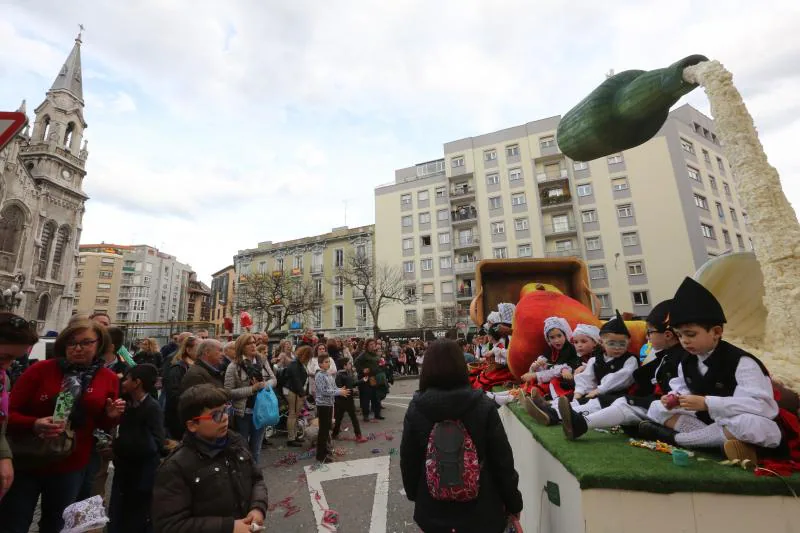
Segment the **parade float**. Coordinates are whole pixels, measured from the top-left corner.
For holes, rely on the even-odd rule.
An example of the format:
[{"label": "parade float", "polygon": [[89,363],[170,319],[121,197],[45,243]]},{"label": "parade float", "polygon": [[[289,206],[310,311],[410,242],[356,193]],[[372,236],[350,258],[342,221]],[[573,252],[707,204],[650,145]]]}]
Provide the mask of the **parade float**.
[{"label": "parade float", "polygon": [[[565,155],[577,161],[588,161],[638,146],[653,137],[662,127],[673,104],[699,85],[705,87],[724,152],[729,161],[738,193],[751,221],[755,253],[733,253],[713,259],[701,267],[693,276],[716,296],[727,312],[726,339],[759,356],[782,391],[781,405],[797,413],[797,394],[800,389],[800,361],[791,348],[800,344],[800,225],[782,190],[776,169],[769,165],[753,123],[729,72],[718,62],[694,54],[664,69],[651,71],[629,70],[610,77],[562,118],[558,128],[558,146]],[[537,426],[516,401],[500,410],[513,450],[524,500],[523,530],[559,533],[639,531],[709,533],[758,530],[796,531],[800,522],[800,474],[777,475],[762,468],[755,473],[721,461],[722,457],[698,452],[672,457],[670,446],[653,446],[631,441],[622,433],[593,431],[580,441],[568,442],[559,427]],[[546,352],[541,323],[548,315],[561,315],[574,327],[577,322],[600,324],[585,264],[579,259],[483,260],[476,269],[477,292],[470,309],[473,322],[483,324],[489,312],[501,302],[517,302],[509,354],[509,370],[519,378],[538,354]],[[644,342],[644,323],[628,322],[634,351]]]}]

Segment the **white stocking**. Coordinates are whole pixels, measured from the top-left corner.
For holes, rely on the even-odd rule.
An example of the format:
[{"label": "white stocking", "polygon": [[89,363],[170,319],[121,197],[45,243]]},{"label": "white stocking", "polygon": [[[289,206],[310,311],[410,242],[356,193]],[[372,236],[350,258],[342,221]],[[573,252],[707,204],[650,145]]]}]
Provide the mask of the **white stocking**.
[{"label": "white stocking", "polygon": [[727,439],[724,434],[722,427],[715,423],[694,431],[686,433],[680,433],[675,436],[676,445],[688,447],[721,447]]},{"label": "white stocking", "polygon": [[612,405],[594,413],[590,414],[586,417],[589,429],[600,428],[610,428],[615,426],[622,425],[625,420],[625,414],[619,406],[613,403]]},{"label": "white stocking", "polygon": [[690,433],[704,428],[708,425],[694,416],[681,414],[678,417],[674,427],[675,430],[680,433]]}]

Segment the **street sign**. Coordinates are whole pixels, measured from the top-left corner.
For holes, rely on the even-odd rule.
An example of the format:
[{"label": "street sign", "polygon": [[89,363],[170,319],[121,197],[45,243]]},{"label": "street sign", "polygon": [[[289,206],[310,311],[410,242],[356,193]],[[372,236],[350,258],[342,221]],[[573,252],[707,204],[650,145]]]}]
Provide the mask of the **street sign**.
[{"label": "street sign", "polygon": [[24,128],[27,123],[27,117],[24,113],[18,112],[0,112],[0,151]]}]

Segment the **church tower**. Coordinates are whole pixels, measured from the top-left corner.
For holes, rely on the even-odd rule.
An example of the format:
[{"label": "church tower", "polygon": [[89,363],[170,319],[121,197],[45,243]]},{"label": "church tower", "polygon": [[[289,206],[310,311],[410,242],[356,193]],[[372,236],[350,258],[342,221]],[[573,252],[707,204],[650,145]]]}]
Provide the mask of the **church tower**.
[{"label": "church tower", "polygon": [[[40,333],[63,328],[71,315],[76,281],[78,251],[86,196],[82,188],[88,154],[87,143],[83,138],[87,125],[83,115],[84,109],[81,64],[81,36],[79,32],[72,49],[41,104],[36,108],[32,132],[26,132],[17,137],[15,151],[7,154],[19,168],[9,180],[8,170],[3,177],[8,191],[0,206],[0,249],[5,245],[13,254],[4,264],[0,263],[0,277],[9,272],[18,280],[22,279],[23,303],[17,312],[38,322]],[[4,241],[3,234],[11,219],[23,221],[21,231]]]}]

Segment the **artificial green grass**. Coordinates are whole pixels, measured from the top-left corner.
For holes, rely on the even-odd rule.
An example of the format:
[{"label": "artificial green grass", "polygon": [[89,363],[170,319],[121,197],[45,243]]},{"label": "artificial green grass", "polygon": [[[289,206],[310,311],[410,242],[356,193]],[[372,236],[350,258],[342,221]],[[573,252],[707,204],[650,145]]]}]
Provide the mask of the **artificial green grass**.
[{"label": "artificial green grass", "polygon": [[[528,415],[519,403],[513,402],[507,405],[538,442],[576,477],[582,489],[598,488],[632,490],[659,493],[690,492],[706,492],[745,495],[778,495],[791,496],[787,483],[800,494],[800,475],[796,474],[784,480],[771,476],[756,476],[753,472],[717,463],[725,458],[720,455],[697,453],[690,460],[689,466],[681,467],[673,464],[671,455],[646,449],[636,448],[628,444],[629,437],[623,434],[610,434],[591,430],[575,441],[567,441],[560,425],[547,427],[539,425]],[[699,461],[700,456],[709,460]]]}]

